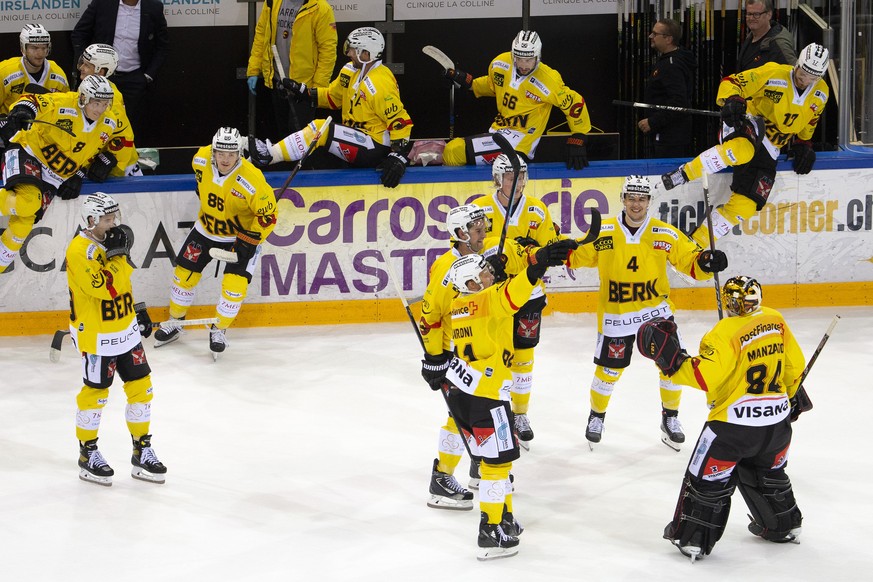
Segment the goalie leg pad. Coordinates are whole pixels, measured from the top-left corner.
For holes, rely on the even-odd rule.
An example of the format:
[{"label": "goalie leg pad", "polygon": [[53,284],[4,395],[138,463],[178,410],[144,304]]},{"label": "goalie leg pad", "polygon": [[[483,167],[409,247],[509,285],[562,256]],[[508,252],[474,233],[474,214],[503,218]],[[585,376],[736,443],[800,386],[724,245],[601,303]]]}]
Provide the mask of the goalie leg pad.
[{"label": "goalie leg pad", "polygon": [[739,464],[739,485],[740,491],[751,513],[751,522],[748,527],[750,532],[766,540],[778,543],[790,542],[795,540],[802,522],[802,515],[796,503],[790,480],[782,468],[776,471],[761,471],[744,464]]},{"label": "goalie leg pad", "polygon": [[730,512],[731,500],[735,487],[730,480],[709,483],[692,477],[686,474],[683,483],[673,521],[665,527],[664,538],[672,542],[686,555],[696,554],[702,556],[709,555],[715,544],[722,536]]}]

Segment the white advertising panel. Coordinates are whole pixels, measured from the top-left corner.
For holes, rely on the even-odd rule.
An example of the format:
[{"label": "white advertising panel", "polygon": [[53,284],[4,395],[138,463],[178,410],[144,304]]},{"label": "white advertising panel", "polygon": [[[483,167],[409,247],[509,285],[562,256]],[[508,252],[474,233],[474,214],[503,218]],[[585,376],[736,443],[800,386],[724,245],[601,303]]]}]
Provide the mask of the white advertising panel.
[{"label": "white advertising panel", "polygon": [[522,0],[394,0],[394,20],[451,20],[471,18],[495,18],[522,17]]}]

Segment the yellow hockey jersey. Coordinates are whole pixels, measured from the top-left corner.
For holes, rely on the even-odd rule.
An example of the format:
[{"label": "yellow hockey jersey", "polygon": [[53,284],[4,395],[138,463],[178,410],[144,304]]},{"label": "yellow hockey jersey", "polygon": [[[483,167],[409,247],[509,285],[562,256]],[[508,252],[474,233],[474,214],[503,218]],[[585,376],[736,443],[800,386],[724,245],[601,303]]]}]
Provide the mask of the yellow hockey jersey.
[{"label": "yellow hockey jersey", "polygon": [[778,311],[765,307],[747,316],[724,318],[701,339],[700,355],[686,361],[672,378],[673,382],[697,388],[706,392],[710,411],[708,420],[748,426],[769,426],[782,420],[790,414],[789,398],[793,397],[798,388],[797,383],[805,365],[805,358],[787,323]]},{"label": "yellow hockey jersey", "polygon": [[106,260],[104,247],[81,232],[70,243],[66,252],[67,277],[70,297],[70,332],[74,344],[80,352],[105,356],[112,356],[125,353],[135,347],[141,340],[135,312],[131,281],[133,268],[122,255]]},{"label": "yellow hockey jersey", "polygon": [[669,296],[670,288],[667,272],[667,263],[671,263],[676,270],[697,280],[712,279],[712,274],[701,271],[696,261],[703,249],[695,242],[672,226],[649,216],[633,236],[621,221],[623,214],[604,220],[598,238],[591,244],[580,247],[571,253],[569,261],[570,268],[597,267],[600,279],[598,298],[598,331],[608,337],[622,337],[635,334],[642,323],[656,317],[668,318],[676,311]]},{"label": "yellow hockey jersey", "polygon": [[[87,121],[78,104],[78,94],[74,92],[37,95],[26,95],[19,101],[28,103],[37,110],[36,119],[46,123],[33,123],[29,129],[19,131],[10,140],[19,144],[38,159],[62,181],[72,176],[83,166],[87,166],[93,156],[104,149],[107,143],[122,127],[121,115],[112,107],[107,108],[101,117],[92,123]],[[45,175],[41,179],[51,183],[58,182]],[[74,137],[60,128],[73,132]]]},{"label": "yellow hockey jersey", "polygon": [[114,94],[113,107],[116,112],[119,124],[108,145],[108,149],[117,159],[116,167],[112,169],[111,175],[119,177],[129,175],[133,172],[138,160],[138,155],[134,141],[134,133],[127,114],[122,94],[115,84],[110,81]]},{"label": "yellow hockey jersey", "polygon": [[446,376],[447,380],[464,392],[476,396],[497,400],[509,401],[513,381],[510,369],[514,358],[513,331],[513,316],[529,298],[534,286],[528,279],[525,272],[475,294],[460,295],[452,301],[451,311],[452,333],[455,344],[455,356],[451,361]]},{"label": "yellow hockey jersey", "polygon": [[410,138],[413,123],[400,98],[399,88],[393,73],[378,60],[373,66],[359,70],[348,62],[326,89],[318,88],[318,107],[342,110],[342,125],[360,130],[368,135],[376,142],[388,146],[392,141]]},{"label": "yellow hockey jersey", "polygon": [[277,203],[274,190],[267,182],[261,171],[244,158],[227,175],[221,176],[212,162],[212,145],[201,147],[195,155],[192,162],[200,205],[200,211],[195,228],[209,239],[220,242],[235,241],[239,229],[259,234],[262,243],[275,227],[277,218]]},{"label": "yellow hockey jersey", "polygon": [[27,71],[23,62],[23,57],[14,57],[0,62],[0,114],[8,114],[11,110],[13,105],[24,93],[25,86],[30,83],[41,85],[50,92],[68,92],[70,89],[67,78],[61,67],[51,60],[46,59],[41,75],[37,78],[30,75]]},{"label": "yellow hockey jersey", "polygon": [[555,70],[541,62],[528,76],[518,77],[514,72],[511,51],[498,56],[490,63],[487,75],[473,79],[472,89],[476,97],[496,97],[498,114],[491,126],[492,131],[508,129],[525,135],[514,149],[532,157],[541,137],[546,130],[552,106],[559,108],[566,117],[570,133],[589,133],[591,125],[586,103],[582,96],[565,85],[560,74]]},{"label": "yellow hockey jersey", "polygon": [[793,82],[793,66],[768,63],[760,67],[744,71],[727,77],[720,83],[716,102],[720,107],[730,95],[739,95],[747,99],[747,110],[750,114],[761,117],[765,120],[766,136],[777,149],[787,145],[795,134],[799,139],[810,141],[830,95],[826,83],[822,78],[811,84],[802,92],[798,91]]}]

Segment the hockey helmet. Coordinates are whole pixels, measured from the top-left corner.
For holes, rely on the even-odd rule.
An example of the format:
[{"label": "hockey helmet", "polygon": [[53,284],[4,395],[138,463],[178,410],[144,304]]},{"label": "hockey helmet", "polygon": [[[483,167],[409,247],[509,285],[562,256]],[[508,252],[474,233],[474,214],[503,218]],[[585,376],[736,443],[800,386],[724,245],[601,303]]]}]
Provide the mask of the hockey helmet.
[{"label": "hockey helmet", "polygon": [[[499,186],[502,185],[503,175],[506,173],[513,173],[513,168],[510,159],[506,154],[500,154],[494,161],[492,165],[492,175],[495,185]],[[517,158],[520,166],[519,174],[526,174],[528,168],[526,162],[520,157]]]},{"label": "hockey helmet", "polygon": [[27,24],[22,29],[19,36],[20,48],[23,55],[27,44],[44,44],[48,45],[48,51],[51,52],[51,38],[47,30],[41,24]]},{"label": "hockey helmet", "polygon": [[240,133],[236,128],[228,127],[221,127],[214,136],[212,142],[212,146],[213,152],[220,151],[225,151],[238,152],[242,157],[246,143],[246,139],[242,137]]},{"label": "hockey helmet", "polygon": [[[516,59],[523,58],[527,59],[534,58],[536,60],[530,71],[524,74],[530,74],[536,67],[540,61],[542,49],[542,42],[538,34],[533,31],[521,30],[513,41],[511,50],[514,66]],[[515,69],[518,70],[517,64]]]},{"label": "hockey helmet", "polygon": [[[370,27],[362,27],[354,30],[349,34],[343,46],[343,54],[347,54],[350,49],[354,49],[359,61],[366,63],[374,61],[381,58],[385,45],[385,41],[383,35],[376,28]],[[370,56],[369,60],[365,61],[362,57],[363,51],[368,51]]]},{"label": "hockey helmet", "polygon": [[810,75],[817,77],[822,77],[827,70],[829,61],[829,53],[828,49],[821,45],[816,43],[811,43],[804,48],[799,54],[797,59],[796,68],[801,70]]},{"label": "hockey helmet", "polygon": [[[459,258],[451,265],[448,274],[449,279],[458,292],[462,294],[469,294],[478,292],[485,288],[481,278],[482,272],[487,270],[491,272],[491,266],[481,255],[473,253]],[[478,289],[472,290],[468,287],[468,281],[473,281],[476,285]]]},{"label": "hockey helmet", "polygon": [[112,102],[114,98],[114,92],[110,83],[105,77],[95,74],[88,77],[82,81],[78,89],[79,101],[79,106],[84,108],[91,100],[103,100]]},{"label": "hockey helmet", "polygon": [[[116,213],[115,225],[120,224],[120,211],[118,203],[109,195],[101,192],[96,192],[85,197],[82,204],[82,216],[85,226],[85,230],[92,230],[101,217],[112,213]],[[93,217],[94,225],[90,222]]]},{"label": "hockey helmet", "polygon": [[727,280],[722,289],[722,302],[725,309],[731,316],[741,316],[750,314],[756,311],[760,308],[762,299],[762,290],[760,285],[756,280],[746,276],[736,276]]},{"label": "hockey helmet", "polygon": [[[90,45],[85,49],[80,57],[80,64],[84,61],[95,67],[95,73],[108,77],[114,74],[118,65],[118,54],[112,45],[106,44],[99,43]],[[101,73],[101,69],[106,69],[105,73]]]},{"label": "hockey helmet", "polygon": [[480,220],[484,222],[487,230],[489,221],[483,209],[475,205],[461,205],[450,210],[447,216],[446,223],[446,228],[450,236],[452,242],[468,242],[470,239],[469,228],[476,222]]},{"label": "hockey helmet", "polygon": [[652,187],[650,181],[646,177],[639,175],[629,175],[625,180],[620,195],[622,202],[625,202],[625,196],[629,194],[636,195],[646,195],[650,201],[651,198]]}]

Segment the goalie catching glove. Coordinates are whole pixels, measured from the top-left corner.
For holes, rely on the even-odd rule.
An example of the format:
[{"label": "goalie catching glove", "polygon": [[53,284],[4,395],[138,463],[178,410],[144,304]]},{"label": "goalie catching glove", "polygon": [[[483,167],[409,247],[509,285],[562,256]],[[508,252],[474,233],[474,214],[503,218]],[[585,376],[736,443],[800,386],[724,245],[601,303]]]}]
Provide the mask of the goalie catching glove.
[{"label": "goalie catching glove", "polygon": [[676,324],[672,321],[658,317],[642,324],[637,333],[637,347],[640,354],[647,358],[652,359],[665,375],[670,376],[676,373],[684,362],[690,357],[681,346],[678,336]]},{"label": "goalie catching glove", "polygon": [[446,381],[446,373],[453,355],[452,351],[445,351],[440,355],[432,355],[425,352],[424,359],[421,361],[422,365],[421,373],[423,378],[434,391],[440,390]]}]

